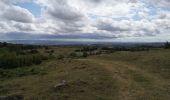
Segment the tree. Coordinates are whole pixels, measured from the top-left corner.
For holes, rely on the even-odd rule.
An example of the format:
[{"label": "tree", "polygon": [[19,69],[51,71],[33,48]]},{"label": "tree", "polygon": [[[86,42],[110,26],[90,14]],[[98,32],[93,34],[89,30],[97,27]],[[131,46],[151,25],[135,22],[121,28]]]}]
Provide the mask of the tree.
[{"label": "tree", "polygon": [[170,49],[170,43],[168,42],[166,42],[164,48],[166,49]]},{"label": "tree", "polygon": [[87,52],[83,52],[83,55],[81,56],[86,57],[88,56]]}]

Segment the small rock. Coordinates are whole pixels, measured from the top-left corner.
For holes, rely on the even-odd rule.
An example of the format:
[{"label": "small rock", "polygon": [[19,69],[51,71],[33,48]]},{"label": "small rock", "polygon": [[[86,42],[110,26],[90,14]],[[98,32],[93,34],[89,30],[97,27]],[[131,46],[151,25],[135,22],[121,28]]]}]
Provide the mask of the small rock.
[{"label": "small rock", "polygon": [[62,80],[62,81],[54,86],[55,89],[58,90],[59,90],[68,85],[66,80]]}]

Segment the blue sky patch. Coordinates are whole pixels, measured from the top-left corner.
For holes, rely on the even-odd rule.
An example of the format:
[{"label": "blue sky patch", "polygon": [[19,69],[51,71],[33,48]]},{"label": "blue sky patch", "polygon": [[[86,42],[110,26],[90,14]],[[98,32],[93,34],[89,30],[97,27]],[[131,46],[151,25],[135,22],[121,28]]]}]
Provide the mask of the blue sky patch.
[{"label": "blue sky patch", "polygon": [[26,2],[24,3],[18,3],[17,6],[19,6],[28,10],[36,17],[39,17],[41,14],[41,7],[38,5],[32,2]]}]

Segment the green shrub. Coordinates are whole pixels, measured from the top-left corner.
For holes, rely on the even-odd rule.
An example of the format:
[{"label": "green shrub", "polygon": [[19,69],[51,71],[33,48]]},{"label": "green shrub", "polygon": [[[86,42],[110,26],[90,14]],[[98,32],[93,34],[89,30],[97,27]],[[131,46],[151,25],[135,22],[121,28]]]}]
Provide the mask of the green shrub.
[{"label": "green shrub", "polygon": [[70,57],[74,57],[72,58],[77,57],[77,55],[74,51],[73,53],[70,54]]},{"label": "green shrub", "polygon": [[33,64],[39,64],[43,61],[42,60],[46,59],[45,57],[39,54],[35,54],[23,55],[17,55],[14,53],[7,53],[9,54],[5,54],[1,56],[0,57],[0,68],[14,68],[18,67],[29,66]]}]

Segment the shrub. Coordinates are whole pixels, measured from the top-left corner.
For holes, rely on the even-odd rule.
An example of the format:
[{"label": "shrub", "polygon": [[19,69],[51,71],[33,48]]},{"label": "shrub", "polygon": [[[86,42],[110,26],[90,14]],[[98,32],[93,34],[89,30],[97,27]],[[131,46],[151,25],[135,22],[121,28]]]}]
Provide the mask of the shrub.
[{"label": "shrub", "polygon": [[164,48],[166,49],[170,49],[170,43],[168,42],[166,42]]},{"label": "shrub", "polygon": [[33,49],[29,51],[30,52],[28,53],[35,54],[39,53],[39,51],[35,49]]},{"label": "shrub", "polygon": [[57,59],[64,59],[64,56],[62,55],[58,55]]},{"label": "shrub", "polygon": [[70,54],[70,57],[74,57],[72,58],[77,57],[77,55],[74,51],[73,53]]},{"label": "shrub", "polygon": [[87,52],[83,52],[83,55],[81,56],[86,57],[88,56]]}]

